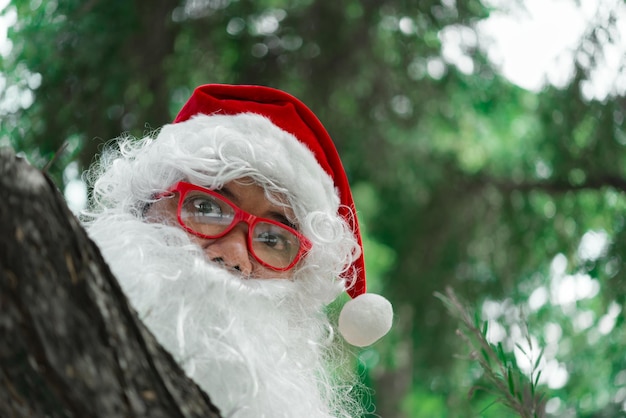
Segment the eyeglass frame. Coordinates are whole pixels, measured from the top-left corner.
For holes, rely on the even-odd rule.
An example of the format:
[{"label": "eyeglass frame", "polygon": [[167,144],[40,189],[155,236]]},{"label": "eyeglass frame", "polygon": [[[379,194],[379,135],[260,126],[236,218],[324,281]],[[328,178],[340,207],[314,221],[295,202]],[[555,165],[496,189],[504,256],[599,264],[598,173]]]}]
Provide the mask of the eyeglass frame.
[{"label": "eyeglass frame", "polygon": [[[246,241],[248,253],[258,262],[265,267],[280,272],[287,271],[293,268],[308,252],[312,247],[311,241],[301,233],[293,228],[281,222],[274,220],[257,216],[243,210],[224,196],[211,189],[197,185],[184,181],[179,181],[166,191],[155,196],[155,199],[160,199],[166,197],[171,193],[178,193],[177,214],[177,220],[180,226],[186,231],[191,234],[204,239],[219,239],[225,236],[237,226],[241,222],[247,223],[248,229]],[[198,191],[214,197],[225,203],[234,210],[234,214],[233,219],[229,226],[219,234],[215,235],[209,235],[203,234],[194,230],[185,223],[182,218],[182,208],[185,196],[191,191]],[[287,267],[279,268],[271,265],[265,262],[256,255],[253,245],[253,233],[255,225],[260,222],[264,222],[277,226],[286,230],[298,238],[300,245],[293,261]]]}]

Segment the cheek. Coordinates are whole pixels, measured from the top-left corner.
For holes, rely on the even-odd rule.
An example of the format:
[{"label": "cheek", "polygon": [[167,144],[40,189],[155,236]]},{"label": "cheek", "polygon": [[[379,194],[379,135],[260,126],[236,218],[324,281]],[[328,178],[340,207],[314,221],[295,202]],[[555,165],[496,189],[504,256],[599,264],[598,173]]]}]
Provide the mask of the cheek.
[{"label": "cheek", "polygon": [[291,279],[293,275],[293,271],[295,268],[285,271],[278,271],[270,269],[262,265],[253,259],[252,261],[255,265],[255,269],[253,273],[254,278],[261,279]]},{"label": "cheek", "polygon": [[[177,199],[166,199],[154,203],[146,212],[145,217],[145,221],[149,223],[157,223],[165,225],[177,227],[183,230],[177,218],[177,207],[178,203]],[[204,243],[204,240],[186,231],[185,232],[189,237],[192,242],[200,246]]]},{"label": "cheek", "polygon": [[154,202],[146,212],[145,217],[146,222],[155,223],[160,223],[168,225],[174,225],[178,224],[177,219],[177,201],[174,199],[166,199]]}]

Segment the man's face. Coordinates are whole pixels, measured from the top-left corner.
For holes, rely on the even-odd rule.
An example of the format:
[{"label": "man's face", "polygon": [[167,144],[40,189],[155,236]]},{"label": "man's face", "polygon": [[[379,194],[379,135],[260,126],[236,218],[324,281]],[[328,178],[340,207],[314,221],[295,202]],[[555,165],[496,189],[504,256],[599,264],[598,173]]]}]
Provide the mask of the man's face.
[{"label": "man's face", "polygon": [[[292,270],[278,271],[265,266],[251,255],[248,246],[248,224],[241,222],[236,225],[225,235],[219,238],[211,239],[202,238],[188,232],[190,239],[202,248],[208,259],[223,266],[228,269],[240,273],[243,277],[256,278],[291,278]],[[222,189],[214,190],[244,211],[256,216],[269,219],[288,226],[297,230],[297,226],[290,223],[288,219],[295,219],[293,211],[288,207],[275,204],[268,200],[262,187],[246,179],[227,182]],[[178,193],[173,196],[163,198],[151,205],[146,214],[146,219],[151,222],[159,222],[169,225],[179,225],[177,218],[177,211],[179,198]]]}]

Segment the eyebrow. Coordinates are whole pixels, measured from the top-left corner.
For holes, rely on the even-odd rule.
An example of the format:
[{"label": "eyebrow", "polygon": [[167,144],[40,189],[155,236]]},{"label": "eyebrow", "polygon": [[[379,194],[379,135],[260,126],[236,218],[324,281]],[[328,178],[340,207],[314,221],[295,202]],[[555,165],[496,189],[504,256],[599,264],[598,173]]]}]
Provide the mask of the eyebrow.
[{"label": "eyebrow", "polygon": [[224,196],[229,200],[234,203],[238,205],[238,201],[237,196],[234,195],[227,186],[224,186],[220,188],[212,189],[210,187],[206,186],[201,186],[211,190],[212,190],[217,193]]},{"label": "eyebrow", "polygon": [[[283,224],[299,232],[298,226],[290,221],[288,217],[285,214],[275,210],[269,210],[267,216],[260,216],[263,218],[274,220]],[[215,192],[224,196],[229,200],[240,208],[240,202],[238,198],[227,186],[223,186],[222,188],[218,189],[214,189]]]},{"label": "eyebrow", "polygon": [[296,225],[289,221],[289,219],[283,214],[278,212],[272,211],[271,210],[270,214],[272,218],[279,222],[284,224],[289,227],[297,231],[299,231],[299,229]]}]

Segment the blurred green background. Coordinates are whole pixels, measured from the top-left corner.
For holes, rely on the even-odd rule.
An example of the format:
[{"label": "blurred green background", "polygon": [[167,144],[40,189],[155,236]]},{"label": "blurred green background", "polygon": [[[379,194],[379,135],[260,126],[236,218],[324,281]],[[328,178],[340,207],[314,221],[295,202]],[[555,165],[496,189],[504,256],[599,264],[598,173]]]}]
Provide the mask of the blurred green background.
[{"label": "blurred green background", "polygon": [[[626,113],[626,5],[623,0],[558,0],[531,1],[443,0],[339,1],[285,0],[0,0],[0,146],[11,146],[42,168],[58,153],[49,170],[77,211],[85,194],[79,174],[93,162],[105,142],[125,132],[141,137],[171,120],[196,85],[208,83],[266,84],[293,93],[311,107],[333,136],[350,177],[364,230],[370,290],[386,295],[395,306],[396,316],[392,333],[374,346],[357,352],[355,365],[373,392],[368,402],[372,417],[510,417],[517,413],[497,403],[482,370],[472,358],[472,348],[454,332],[460,325],[435,295],[450,285],[476,315],[476,324],[488,321],[487,340],[501,345],[507,366],[528,374],[534,365],[548,417],[623,417],[626,406],[626,370],[624,312],[626,290],[622,261],[625,256]],[[571,42],[562,41],[550,65],[542,54],[569,33]],[[543,33],[535,15],[543,10]]]}]

